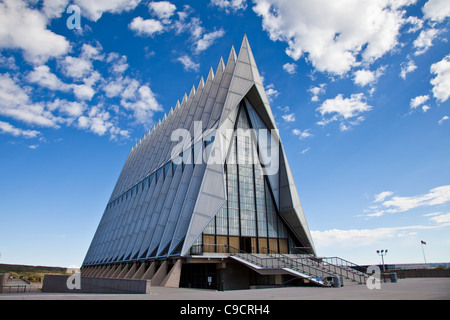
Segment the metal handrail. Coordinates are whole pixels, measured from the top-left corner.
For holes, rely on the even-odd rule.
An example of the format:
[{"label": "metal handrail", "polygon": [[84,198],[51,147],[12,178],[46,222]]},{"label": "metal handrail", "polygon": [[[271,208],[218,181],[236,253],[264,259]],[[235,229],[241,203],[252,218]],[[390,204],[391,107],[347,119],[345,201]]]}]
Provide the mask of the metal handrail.
[{"label": "metal handrail", "polygon": [[[301,262],[301,258],[297,260],[289,257],[283,254],[270,250],[266,248],[262,248],[268,252],[268,255],[276,257],[284,262],[286,266],[295,270],[309,275],[312,277],[322,277],[322,279],[324,275],[330,276],[334,276],[330,272],[311,265],[312,264]],[[310,259],[306,258],[302,258],[305,259]]]},{"label": "metal handrail", "polygon": [[[348,275],[350,272],[353,276],[353,280],[361,283],[365,283],[365,282],[369,276],[369,275],[358,270],[355,268],[360,268],[359,266],[351,262],[341,258],[337,257],[331,257],[327,258],[322,258],[322,262],[326,265],[330,266],[339,267],[341,271],[342,270],[345,270],[347,274],[347,277],[351,279]],[[331,262],[325,261],[323,260],[328,260]],[[359,279],[358,281],[356,278],[357,276]]]},{"label": "metal handrail", "polygon": [[[201,248],[201,253],[204,254],[204,247],[212,247],[224,249],[222,253],[227,253],[231,255],[235,255],[262,268],[270,269],[291,268],[295,270],[311,276],[312,277],[321,277],[339,275],[360,283],[364,283],[367,279],[368,275],[354,269],[357,265],[348,261],[337,257],[325,258],[324,257],[320,263],[306,256],[292,258],[284,254],[276,252],[267,248],[263,248],[269,257],[261,257],[234,247],[228,245],[208,244],[204,244],[195,246],[190,249],[195,251],[194,247]],[[213,250],[217,252],[221,250]]]}]

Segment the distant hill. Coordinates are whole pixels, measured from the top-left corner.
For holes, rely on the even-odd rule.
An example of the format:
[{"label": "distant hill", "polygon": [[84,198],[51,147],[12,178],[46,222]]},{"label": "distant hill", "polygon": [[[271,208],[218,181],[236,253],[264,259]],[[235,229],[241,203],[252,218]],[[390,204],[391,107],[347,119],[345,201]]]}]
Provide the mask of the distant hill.
[{"label": "distant hill", "polygon": [[31,282],[43,282],[43,277],[47,274],[67,274],[67,268],[57,267],[39,266],[17,265],[4,264],[0,264],[0,273],[10,273],[10,276],[14,278],[22,278]]}]

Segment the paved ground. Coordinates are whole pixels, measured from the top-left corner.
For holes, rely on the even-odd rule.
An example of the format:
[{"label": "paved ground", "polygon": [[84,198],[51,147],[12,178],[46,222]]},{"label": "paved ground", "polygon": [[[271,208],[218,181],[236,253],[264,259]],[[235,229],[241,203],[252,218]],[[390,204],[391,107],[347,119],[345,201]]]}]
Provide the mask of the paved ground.
[{"label": "paved ground", "polygon": [[366,285],[348,286],[336,288],[302,287],[231,291],[221,292],[206,290],[178,288],[169,288],[153,287],[151,294],[141,295],[106,295],[84,294],[53,294],[30,292],[32,293],[12,293],[0,294],[0,300],[450,300],[450,278],[416,278],[412,279],[402,279],[395,283],[381,283],[381,289],[369,290]]}]

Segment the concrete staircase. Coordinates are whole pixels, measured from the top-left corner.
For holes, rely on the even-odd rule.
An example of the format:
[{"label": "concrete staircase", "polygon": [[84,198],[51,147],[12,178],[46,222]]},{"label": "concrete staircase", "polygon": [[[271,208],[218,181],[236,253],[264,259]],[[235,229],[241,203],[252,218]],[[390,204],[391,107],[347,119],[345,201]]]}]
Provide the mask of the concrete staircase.
[{"label": "concrete staircase", "polygon": [[309,255],[285,254],[274,253],[264,254],[251,254],[236,250],[237,252],[231,253],[230,257],[261,273],[265,273],[284,270],[283,271],[306,280],[319,286],[331,286],[335,278],[339,277],[341,284],[346,285],[350,285],[365,284],[369,275],[357,270],[357,265],[343,259],[337,257],[327,258],[316,258]]}]

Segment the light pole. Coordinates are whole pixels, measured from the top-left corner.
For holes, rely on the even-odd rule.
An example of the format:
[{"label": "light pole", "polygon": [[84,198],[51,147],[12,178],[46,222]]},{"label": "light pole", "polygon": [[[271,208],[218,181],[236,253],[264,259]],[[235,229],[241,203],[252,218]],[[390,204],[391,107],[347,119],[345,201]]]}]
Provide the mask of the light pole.
[{"label": "light pole", "polygon": [[384,256],[387,254],[388,250],[378,250],[376,251],[378,255],[382,257],[383,272],[387,271],[385,269],[384,259]]}]

